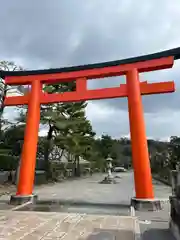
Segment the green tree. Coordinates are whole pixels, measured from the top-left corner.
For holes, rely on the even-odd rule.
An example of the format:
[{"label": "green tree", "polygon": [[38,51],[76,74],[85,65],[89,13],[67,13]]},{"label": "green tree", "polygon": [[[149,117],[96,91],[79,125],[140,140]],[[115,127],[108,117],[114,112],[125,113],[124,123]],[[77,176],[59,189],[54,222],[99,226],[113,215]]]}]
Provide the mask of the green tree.
[{"label": "green tree", "polygon": [[64,110],[67,117],[68,115],[69,117],[65,119],[65,121],[64,125],[62,125],[63,121],[62,120],[55,126],[60,130],[59,133],[55,138],[55,142],[61,149],[65,149],[69,152],[74,156],[73,162],[74,170],[74,175],[76,176],[80,176],[80,167],[79,163],[80,157],[87,157],[89,161],[92,153],[92,141],[95,134],[92,130],[92,127],[90,123],[86,118],[85,113],[85,108],[87,104],[83,102],[78,102],[80,103],[69,103],[64,106]]},{"label": "green tree", "polygon": [[[4,79],[0,78],[0,137],[1,139],[2,129],[3,125],[7,125],[11,124],[6,118],[5,120],[3,116],[4,106],[4,100],[9,90],[13,91],[18,91],[22,93],[26,90],[25,89],[23,86],[9,86],[5,84]],[[2,61],[4,60],[0,61],[0,70],[3,71],[13,71],[22,70],[22,67],[17,65],[12,61]]]},{"label": "green tree", "polygon": [[178,165],[180,165],[180,137],[175,136],[171,136],[168,151],[169,149],[169,164],[168,164],[170,169],[173,170],[175,170]]},{"label": "green tree", "polygon": [[20,159],[20,155],[22,147],[24,136],[24,125],[11,125],[2,131],[0,147],[0,160],[1,158],[0,164],[0,168],[4,170],[7,170],[11,172],[11,170],[17,170],[19,161]]},{"label": "green tree", "polygon": [[106,159],[110,153],[111,156],[112,152],[113,141],[112,138],[108,135],[102,135],[101,137],[100,144],[100,148],[102,152],[102,156]]},{"label": "green tree", "polygon": [[[88,103],[84,102],[73,102],[71,103],[58,103],[50,105],[43,105],[41,112],[41,123],[48,125],[48,132],[45,147],[45,152],[44,156],[46,164],[47,179],[48,177],[49,179],[50,169],[49,155],[52,150],[54,143],[58,146],[63,150],[68,151],[74,155],[79,169],[79,165],[78,165],[80,153],[83,154],[85,150],[82,142],[84,140],[87,144],[87,137],[93,134],[91,125],[85,116],[85,109]],[[55,93],[62,93],[75,90],[76,86],[75,82],[69,82],[53,85],[48,85],[44,87],[44,91],[50,94]]]},{"label": "green tree", "polygon": [[9,149],[9,153],[14,156],[20,156],[23,143],[24,137],[24,133],[25,125],[23,124],[19,124],[21,125],[13,125],[6,129],[3,133],[2,140],[2,144],[1,146],[6,149]]}]

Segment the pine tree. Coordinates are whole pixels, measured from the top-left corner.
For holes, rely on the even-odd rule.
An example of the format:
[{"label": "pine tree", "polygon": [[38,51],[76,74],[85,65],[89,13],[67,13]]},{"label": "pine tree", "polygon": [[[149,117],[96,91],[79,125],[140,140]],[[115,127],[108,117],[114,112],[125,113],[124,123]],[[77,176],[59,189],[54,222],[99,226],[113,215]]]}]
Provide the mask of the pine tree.
[{"label": "pine tree", "polygon": [[[92,131],[92,127],[90,123],[86,118],[85,113],[85,109],[88,103],[84,102],[70,102],[66,103],[58,103],[50,105],[43,105],[41,112],[41,122],[44,124],[48,124],[48,130],[44,159],[45,157],[47,177],[48,179],[50,174],[50,168],[49,155],[51,151],[54,144],[60,147],[62,151],[67,151],[74,156],[75,175],[81,175],[78,173],[79,169],[79,158],[87,149],[90,144],[89,139],[96,134]],[[48,85],[44,87],[44,91],[50,94],[53,93],[63,93],[69,91],[74,91],[76,87],[75,82],[68,82],[60,84],[52,85]]]}]

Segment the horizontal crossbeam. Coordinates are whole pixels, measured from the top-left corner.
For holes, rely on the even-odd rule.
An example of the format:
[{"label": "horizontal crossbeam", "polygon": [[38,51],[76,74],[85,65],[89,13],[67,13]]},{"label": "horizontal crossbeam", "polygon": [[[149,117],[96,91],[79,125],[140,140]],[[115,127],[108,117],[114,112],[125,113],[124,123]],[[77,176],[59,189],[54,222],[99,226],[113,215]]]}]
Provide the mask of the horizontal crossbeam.
[{"label": "horizontal crossbeam", "polygon": [[92,79],[108,77],[125,75],[126,73],[134,68],[138,69],[139,73],[152,71],[170,68],[173,66],[174,58],[172,57],[164,57],[166,58],[155,59],[141,62],[137,62],[128,64],[124,64],[115,66],[111,66],[107,67],[90,69],[84,70],[65,72],[55,73],[36,75],[18,76],[6,76],[5,79],[5,83],[8,85],[24,85],[31,84],[33,80],[34,81],[41,81],[42,83],[51,84],[59,83],[65,81],[71,81],[80,78]]},{"label": "horizontal crossbeam", "polygon": [[30,70],[10,71],[6,71],[0,70],[0,77],[4,79],[7,76],[20,76],[37,75],[48,74],[66,72],[79,71],[91,69],[103,68],[112,66],[116,66],[133,63],[146,61],[163,58],[172,57],[174,58],[174,60],[180,59],[180,46],[176,48],[170,49],[163,51],[150,54],[143,55],[117,60],[105,62],[96,63],[83,65],[57,68],[43,69]]},{"label": "horizontal crossbeam", "polygon": [[[53,103],[62,102],[73,102],[91,100],[105,99],[112,98],[117,98],[128,97],[127,86],[126,84],[121,84],[120,87],[108,88],[103,89],[87,90],[82,91],[66,92],[61,94],[57,93],[52,94],[42,93],[41,92],[40,100],[41,104]],[[151,83],[143,82],[140,83],[140,88],[142,96],[143,95],[155,94],[166,93],[174,92],[175,90],[175,86],[173,81],[168,81],[170,82]],[[20,96],[6,97],[4,102],[5,106],[26,105],[28,104],[29,96],[30,95],[26,95],[24,96]]]}]

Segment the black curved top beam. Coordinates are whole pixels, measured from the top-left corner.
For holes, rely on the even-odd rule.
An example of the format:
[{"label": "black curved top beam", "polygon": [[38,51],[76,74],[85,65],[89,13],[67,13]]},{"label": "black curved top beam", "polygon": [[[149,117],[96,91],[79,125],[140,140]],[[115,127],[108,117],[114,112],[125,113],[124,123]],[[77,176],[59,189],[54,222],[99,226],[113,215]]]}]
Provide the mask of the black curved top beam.
[{"label": "black curved top beam", "polygon": [[76,66],[50,69],[37,70],[13,71],[0,71],[0,77],[3,78],[6,76],[21,76],[47,74],[65,72],[78,71],[83,70],[99,68],[114,66],[120,65],[133,63],[137,62],[150,60],[157,59],[170,56],[174,57],[174,60],[180,59],[180,47],[176,48],[175,48],[159,52],[151,54],[135,57],[112,61],[99,63]]}]

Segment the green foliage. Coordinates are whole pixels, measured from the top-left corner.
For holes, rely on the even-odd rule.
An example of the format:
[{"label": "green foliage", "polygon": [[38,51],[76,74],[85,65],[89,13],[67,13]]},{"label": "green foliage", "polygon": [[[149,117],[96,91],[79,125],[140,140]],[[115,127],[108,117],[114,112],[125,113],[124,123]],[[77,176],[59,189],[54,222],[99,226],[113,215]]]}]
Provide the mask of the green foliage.
[{"label": "green foliage", "polygon": [[0,168],[4,170],[15,170],[18,164],[19,158],[20,160],[20,155],[23,142],[24,134],[24,125],[13,125],[3,131],[2,133],[0,147]]},{"label": "green foliage", "polygon": [[102,152],[102,156],[105,158],[107,158],[110,153],[112,153],[113,147],[113,141],[111,137],[107,135],[102,135],[100,142],[100,148],[103,150],[101,150]]},{"label": "green foliage", "polygon": [[1,60],[0,63],[0,70],[9,71],[23,70],[22,69],[22,67],[16,65],[15,62],[11,61],[7,61]]},{"label": "green foliage", "polygon": [[98,139],[94,140],[94,151],[96,154],[96,161],[99,161],[102,169],[105,165],[105,160],[108,156],[109,155],[112,157],[113,161],[113,166],[122,166],[127,168],[131,167],[132,163],[131,162],[131,149],[130,140],[124,138],[118,139],[112,139],[110,136],[106,135],[102,135],[102,137]]},{"label": "green foliage", "polygon": [[[79,157],[83,155],[83,156],[87,155],[88,150],[90,153],[90,142],[91,138],[95,135],[92,130],[92,127],[90,123],[86,118],[85,113],[85,108],[88,104],[85,102],[74,102],[72,103],[60,103],[49,105],[43,105],[41,111],[41,123],[49,126],[49,128],[47,136],[47,140],[45,146],[45,153],[44,155],[46,163],[46,172],[49,173],[47,177],[50,178],[50,170],[49,155],[52,150],[54,146],[58,146],[60,149],[65,150],[73,155],[74,159],[75,169],[79,167],[78,161]],[[62,93],[72,91],[74,91],[76,87],[75,82],[68,82],[54,85],[48,85],[44,86],[44,91],[50,94],[55,93]]]},{"label": "green foliage", "polygon": [[5,154],[0,153],[0,169],[5,170],[3,171],[7,171],[16,170],[18,164],[19,158],[14,156],[12,156]]},{"label": "green foliage", "polygon": [[8,128],[3,132],[1,145],[1,149],[8,149],[11,155],[14,156],[20,156],[22,148],[24,137],[24,133],[25,125],[23,124],[19,125],[13,125]]},{"label": "green foliage", "polygon": [[[21,92],[23,89],[23,87],[14,87],[5,85],[4,79],[0,78],[0,137],[1,139],[2,129],[1,130],[2,126],[4,124],[10,123],[5,119],[4,119],[3,115],[4,105],[4,100],[8,91],[11,89],[17,89]],[[12,61],[6,61],[0,60],[0,70],[7,71],[13,71],[22,70],[22,67],[21,67],[17,65]]]},{"label": "green foliage", "polygon": [[157,175],[161,178],[170,181],[170,174],[171,170],[174,170],[180,167],[180,137],[174,136],[172,136],[169,142],[165,142],[152,140],[148,141],[149,145],[149,149],[150,155],[151,164],[152,172]]},{"label": "green foliage", "polygon": [[173,135],[170,139],[170,142],[168,150],[169,154],[170,161],[169,162],[168,166],[172,169],[176,169],[177,166],[180,165],[180,137],[174,136]]}]

